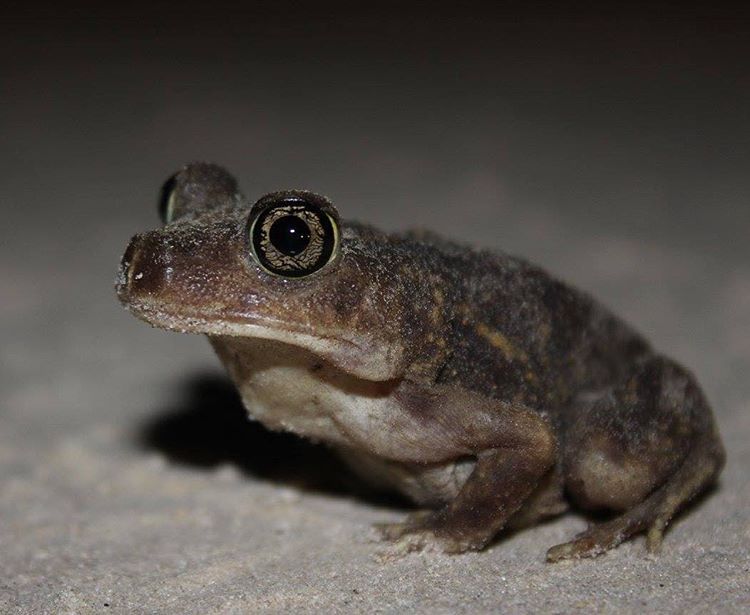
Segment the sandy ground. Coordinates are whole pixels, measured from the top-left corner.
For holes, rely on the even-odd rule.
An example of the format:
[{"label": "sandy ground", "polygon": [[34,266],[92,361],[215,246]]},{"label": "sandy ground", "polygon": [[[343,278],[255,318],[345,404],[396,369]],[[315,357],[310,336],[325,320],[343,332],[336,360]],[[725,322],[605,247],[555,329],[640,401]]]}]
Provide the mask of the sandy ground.
[{"label": "sandy ground", "polygon": [[[741,613],[750,609],[750,209],[747,37],[736,24],[644,23],[502,22],[463,24],[462,39],[444,24],[437,42],[415,17],[384,32],[359,17],[350,29],[302,28],[295,38],[284,28],[233,21],[171,21],[158,13],[136,26],[119,16],[91,24],[8,20],[3,23],[0,286],[0,613],[491,612],[519,613],[622,612]],[[721,484],[674,523],[659,557],[648,557],[639,538],[598,559],[551,565],[543,562],[544,550],[586,526],[575,513],[501,539],[484,553],[452,557],[425,553],[383,562],[369,526],[405,514],[395,503],[364,497],[343,487],[345,471],[324,449],[250,425],[204,339],[152,330],[121,310],[112,291],[116,263],[131,234],[156,225],[154,198],[159,185],[179,164],[196,158],[217,160],[234,170],[249,196],[284,187],[303,187],[330,194],[344,215],[392,229],[423,226],[467,242],[523,254],[600,297],[698,375],[716,411],[729,456]]]}]

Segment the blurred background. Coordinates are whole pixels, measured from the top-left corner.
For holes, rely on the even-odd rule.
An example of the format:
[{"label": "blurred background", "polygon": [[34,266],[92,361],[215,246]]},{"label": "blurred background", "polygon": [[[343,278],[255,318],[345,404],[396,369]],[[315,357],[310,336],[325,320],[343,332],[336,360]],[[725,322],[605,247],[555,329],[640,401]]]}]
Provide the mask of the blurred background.
[{"label": "blurred background", "polygon": [[[250,430],[204,339],[153,331],[121,310],[112,292],[116,266],[131,234],[157,226],[156,201],[160,184],[186,161],[207,160],[223,164],[236,175],[249,199],[283,188],[303,188],[330,195],[343,216],[393,230],[423,226],[468,243],[522,254],[601,298],[698,374],[714,404],[731,454],[723,489],[685,530],[684,540],[706,541],[701,560],[666,559],[674,583],[691,587],[691,568],[704,566],[724,576],[722,590],[741,600],[749,595],[731,584],[747,566],[749,493],[744,468],[750,459],[747,374],[750,367],[750,24],[747,14],[714,6],[692,11],[678,4],[501,3],[452,6],[426,3],[136,2],[107,6],[92,2],[53,6],[5,3],[0,20],[0,202],[4,224],[0,244],[0,553],[0,607],[35,610],[170,605],[189,610],[339,605],[363,577],[373,586],[351,604],[405,606],[496,605],[498,572],[479,559],[472,583],[488,592],[470,593],[445,559],[437,591],[410,585],[398,598],[388,589],[394,578],[420,568],[372,568],[371,546],[351,538],[388,512],[326,492],[300,496],[278,491],[274,468],[319,454],[286,439]],[[503,577],[505,604],[522,606],[529,579],[549,577],[540,559],[544,547],[580,528],[581,520],[564,519],[540,535],[524,532],[491,552],[504,571],[510,556],[525,574]],[[321,554],[314,567],[344,562],[345,580],[300,579],[299,551]],[[631,587],[651,587],[654,569],[634,568],[609,606],[627,606]],[[579,587],[568,569],[556,568],[556,594],[572,606]],[[680,604],[656,585],[649,597],[665,608]],[[607,571],[601,565],[577,570],[593,579]],[[276,561],[287,548],[298,565]],[[271,566],[276,577],[256,576]],[[237,543],[254,547],[237,555]],[[282,582],[296,586],[293,599]]]}]

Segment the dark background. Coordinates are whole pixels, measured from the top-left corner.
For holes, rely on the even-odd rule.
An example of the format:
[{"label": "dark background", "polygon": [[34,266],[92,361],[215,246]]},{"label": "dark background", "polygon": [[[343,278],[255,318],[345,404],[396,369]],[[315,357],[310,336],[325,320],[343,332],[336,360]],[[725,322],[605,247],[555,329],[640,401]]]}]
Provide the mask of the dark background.
[{"label": "dark background", "polygon": [[[748,22],[744,15],[730,10],[675,8],[679,4],[573,5],[510,3],[468,5],[460,9],[424,3],[385,3],[363,8],[346,3],[188,3],[134,2],[112,8],[94,3],[23,10],[24,3],[10,9],[0,25],[3,87],[3,186],[15,195],[4,207],[40,209],[39,193],[54,185],[58,204],[44,213],[64,225],[82,223],[78,218],[130,216],[151,206],[156,185],[178,166],[192,159],[216,160],[236,171],[250,196],[282,186],[302,186],[332,195],[346,212],[393,227],[449,217],[492,242],[503,231],[497,208],[522,209],[532,202],[598,232],[610,225],[622,231],[707,253],[731,249],[742,243],[750,217],[746,179],[750,149]],[[471,180],[496,183],[466,195],[458,186]],[[94,210],[87,208],[87,198],[103,188]]]},{"label": "dark background", "polygon": [[[750,442],[750,246],[750,24],[747,13],[707,3],[696,9],[682,3],[501,3],[452,6],[423,3],[177,3],[137,1],[113,6],[6,3],[0,11],[0,327],[0,609],[96,610],[106,602],[127,609],[289,608],[495,608],[501,596],[506,609],[641,608],[643,596],[662,611],[722,603],[729,610],[746,600]],[[427,227],[468,243],[521,253],[600,297],[668,352],[695,370],[714,404],[730,454],[723,488],[675,528],[663,559],[645,564],[637,543],[599,561],[551,570],[540,563],[543,550],[583,527],[571,516],[504,541],[487,554],[454,560],[413,558],[386,568],[372,561],[373,546],[358,538],[365,527],[385,514],[364,500],[348,501],[336,489],[296,496],[279,489],[279,463],[295,475],[308,475],[318,454],[297,443],[249,430],[203,339],[153,331],[119,309],[112,288],[117,262],[131,234],[155,226],[159,185],[183,163],[199,159],[220,162],[235,173],[249,198],[282,188],[305,188],[331,196],[342,214],[387,228]],[[328,566],[337,581],[304,575]],[[609,594],[585,589],[607,584]]]}]

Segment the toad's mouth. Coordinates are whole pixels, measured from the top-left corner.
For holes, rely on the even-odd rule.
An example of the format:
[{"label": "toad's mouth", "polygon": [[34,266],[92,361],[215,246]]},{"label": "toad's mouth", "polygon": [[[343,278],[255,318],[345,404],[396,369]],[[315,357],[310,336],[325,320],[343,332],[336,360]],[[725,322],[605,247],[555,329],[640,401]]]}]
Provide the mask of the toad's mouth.
[{"label": "toad's mouth", "polygon": [[175,304],[152,297],[137,296],[129,292],[129,284],[117,284],[117,295],[124,307],[136,317],[154,327],[182,333],[203,334],[213,337],[223,336],[243,338],[272,340],[302,348],[328,361],[343,371],[363,379],[377,381],[390,380],[400,375],[395,368],[400,362],[400,356],[394,349],[371,338],[353,338],[312,329],[300,323],[291,323],[261,315],[240,313],[214,306],[197,311],[186,305]]}]

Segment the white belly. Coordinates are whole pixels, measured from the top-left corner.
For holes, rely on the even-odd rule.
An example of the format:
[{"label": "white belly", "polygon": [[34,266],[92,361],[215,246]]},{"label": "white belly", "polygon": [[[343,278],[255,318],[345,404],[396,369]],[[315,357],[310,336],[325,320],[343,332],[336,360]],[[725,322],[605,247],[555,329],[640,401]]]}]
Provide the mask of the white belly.
[{"label": "white belly", "polygon": [[421,504],[433,505],[450,500],[456,495],[473,468],[474,459],[454,460],[436,463],[409,463],[384,458],[380,453],[396,447],[419,446],[413,437],[406,443],[402,433],[393,433],[394,418],[401,410],[391,396],[395,383],[369,381],[350,376],[325,363],[317,356],[297,347],[271,340],[223,337],[211,337],[211,342],[234,382],[250,415],[270,429],[292,432],[313,440],[325,442],[336,448],[347,463],[359,474],[377,486],[394,488]]},{"label": "white belly", "polygon": [[261,422],[270,429],[293,432],[314,440],[324,441],[335,445],[356,446],[376,432],[398,408],[389,396],[394,384],[364,380],[345,374],[325,363],[317,356],[303,349],[271,340],[222,337],[211,337],[211,342],[238,389],[251,417]]}]

